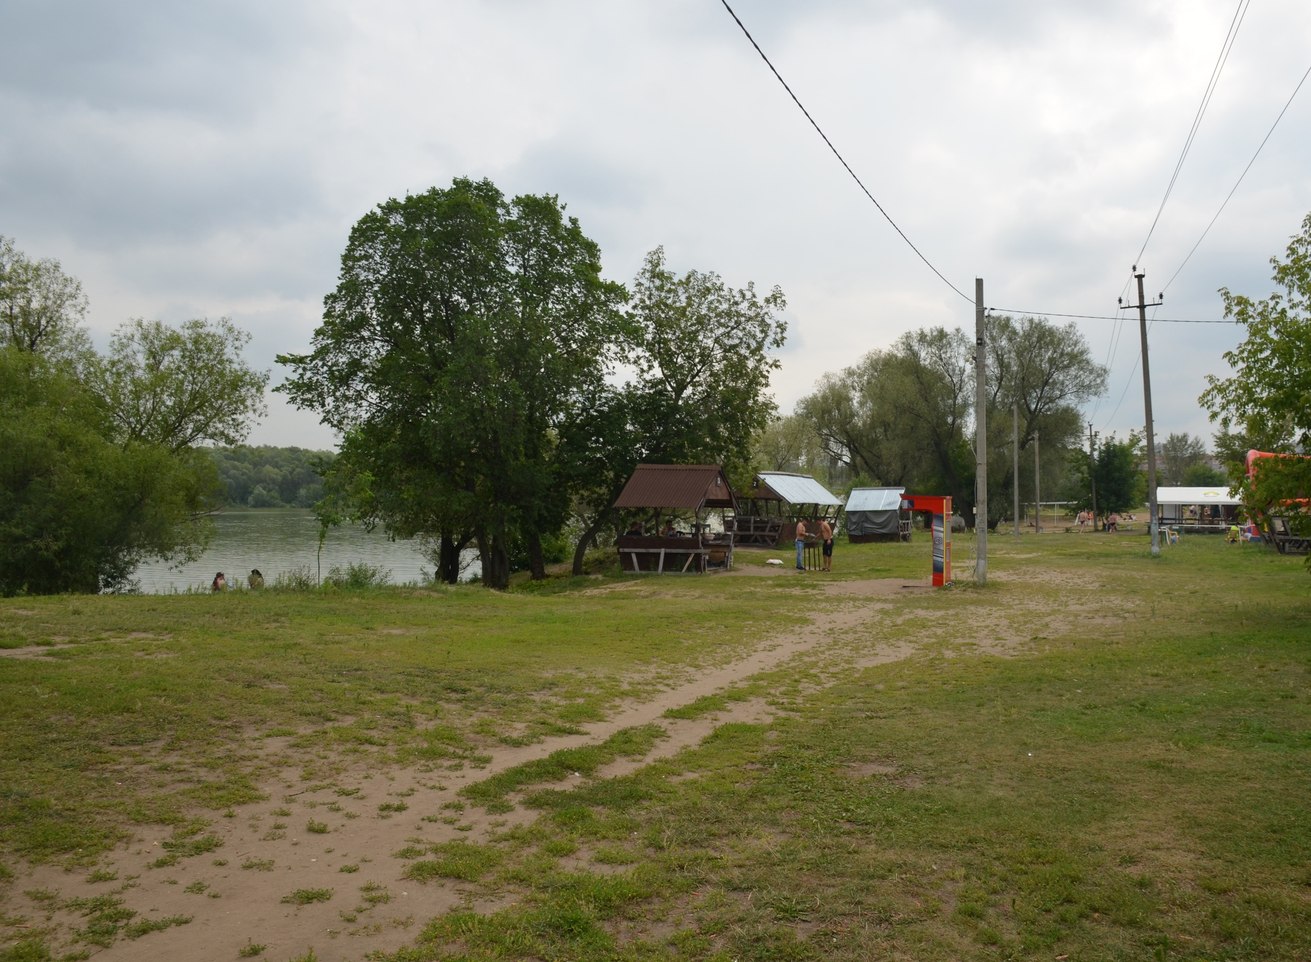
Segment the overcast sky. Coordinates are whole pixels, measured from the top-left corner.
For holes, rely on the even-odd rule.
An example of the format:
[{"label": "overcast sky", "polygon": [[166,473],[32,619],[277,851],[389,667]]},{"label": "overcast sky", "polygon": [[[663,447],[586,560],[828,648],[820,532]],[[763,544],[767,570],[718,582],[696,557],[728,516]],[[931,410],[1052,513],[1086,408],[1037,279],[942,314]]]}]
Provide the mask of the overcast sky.
[{"label": "overcast sky", "polygon": [[[843,169],[718,0],[195,0],[191,2],[5,0],[0,9],[0,230],[32,258],[54,257],[85,285],[97,342],[129,317],[179,321],[225,315],[253,334],[247,360],[282,380],[275,354],[306,351],[352,224],[376,204],[466,177],[492,179],[507,195],[556,193],[601,247],[607,277],[629,283],[648,249],[663,244],[672,269],[716,271],[732,286],[783,287],[790,335],[772,388],[784,414],[825,375],[913,329],[974,326],[974,278],[983,277],[987,306],[1068,322],[1058,314],[1115,316],[1116,297],[1134,300],[1130,266],[1140,264],[1157,318],[1221,321],[1220,286],[1261,298],[1273,291],[1270,264],[1311,209],[1311,82],[1298,94],[1212,230],[1188,257],[1311,64],[1311,5],[1302,0],[1259,0],[1247,10],[1158,223],[1152,228],[1240,5],[1236,0],[1033,0],[896,2],[731,0],[742,22],[883,209],[946,281],[920,259]],[[1242,334],[1233,324],[1157,322],[1148,329],[1156,435],[1214,433],[1196,399]],[[1103,437],[1144,425],[1137,312],[1117,320],[1073,319],[1096,360],[1111,367],[1110,390],[1084,412]],[[333,447],[332,433],[274,397],[251,443]]]}]

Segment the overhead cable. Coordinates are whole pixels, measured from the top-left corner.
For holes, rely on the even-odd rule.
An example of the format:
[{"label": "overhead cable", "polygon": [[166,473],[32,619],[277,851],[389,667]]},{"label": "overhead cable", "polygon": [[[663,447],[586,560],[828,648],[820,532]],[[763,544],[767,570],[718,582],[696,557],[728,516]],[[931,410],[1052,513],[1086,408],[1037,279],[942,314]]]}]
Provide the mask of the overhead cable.
[{"label": "overhead cable", "polygon": [[913,243],[879,203],[836,148],[756,42],[748,30],[726,0],[720,0],[724,7],[737,24],[756,51],[834,155],[868,198],[897,233],[926,266],[956,293],[970,303],[974,303],[974,298],[965,294],[942,274]]},{"label": "overhead cable", "polygon": [[[1055,317],[1085,319],[1119,321],[1124,319],[1111,315],[1096,315],[1039,311],[1023,311],[1007,308],[998,308],[990,307],[986,310],[1005,314],[1035,317]],[[1238,322],[1231,319],[1198,319],[1176,318],[1152,318],[1153,323],[1225,324],[1233,324]]]},{"label": "overhead cable", "polygon": [[1168,289],[1169,285],[1178,276],[1216,222],[1221,214],[1251,168],[1295,97],[1311,73],[1309,66],[1277,117],[1232,188],[1203,232],[1162,290]]},{"label": "overhead cable", "polygon": [[1238,6],[1209,81],[1180,155],[1154,219],[1134,263],[1142,263],[1143,255],[1177,180],[1211,98],[1213,95],[1242,21],[1251,0],[1239,0]]}]

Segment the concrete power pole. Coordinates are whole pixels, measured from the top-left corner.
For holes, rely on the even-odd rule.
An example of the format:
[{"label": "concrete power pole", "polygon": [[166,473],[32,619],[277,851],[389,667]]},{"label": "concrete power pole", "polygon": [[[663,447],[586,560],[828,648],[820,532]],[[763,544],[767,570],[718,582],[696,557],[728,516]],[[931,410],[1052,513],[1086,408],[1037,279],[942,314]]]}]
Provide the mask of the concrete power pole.
[{"label": "concrete power pole", "polygon": [[982,278],[975,279],[976,353],[975,359],[976,391],[975,407],[976,417],[976,489],[975,493],[976,535],[976,551],[975,580],[978,585],[986,585],[987,561],[987,506],[986,393],[985,323]]},{"label": "concrete power pole", "polygon": [[1095,480],[1095,435],[1090,421],[1088,425],[1089,433],[1089,470],[1091,490],[1092,512],[1092,531],[1097,531],[1097,510]]},{"label": "concrete power pole", "polygon": [[1014,534],[1017,539],[1020,534],[1019,454],[1018,415],[1018,401],[1014,401],[1013,407],[1012,443],[1013,459],[1013,508]]},{"label": "concrete power pole", "polygon": [[1034,435],[1034,469],[1035,491],[1035,534],[1040,533],[1041,529],[1041,506],[1039,480],[1040,471],[1039,452],[1039,431],[1035,430]]},{"label": "concrete power pole", "polygon": [[1160,549],[1158,522],[1156,455],[1151,395],[1146,318],[1146,307],[1159,306],[1163,301],[1163,294],[1158,294],[1158,301],[1150,304],[1145,302],[1144,283],[1145,274],[1134,265],[1138,294],[1138,309],[1140,321],[1141,352],[1145,405],[1145,412],[1148,471],[1149,519],[1151,554],[1159,557]]}]

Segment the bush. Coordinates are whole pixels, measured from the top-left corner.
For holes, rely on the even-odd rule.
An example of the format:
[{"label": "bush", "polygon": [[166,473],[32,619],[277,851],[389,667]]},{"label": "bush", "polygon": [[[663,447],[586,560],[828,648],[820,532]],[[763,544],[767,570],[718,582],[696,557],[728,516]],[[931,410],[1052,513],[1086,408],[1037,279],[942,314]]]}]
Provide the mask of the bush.
[{"label": "bush", "polygon": [[345,569],[335,566],[331,567],[324,581],[324,585],[340,589],[360,589],[384,586],[391,583],[391,571],[373,565],[360,562],[347,565]]},{"label": "bush", "polygon": [[317,589],[318,585],[316,576],[308,567],[302,566],[278,573],[269,586],[271,590],[292,591],[309,591]]}]

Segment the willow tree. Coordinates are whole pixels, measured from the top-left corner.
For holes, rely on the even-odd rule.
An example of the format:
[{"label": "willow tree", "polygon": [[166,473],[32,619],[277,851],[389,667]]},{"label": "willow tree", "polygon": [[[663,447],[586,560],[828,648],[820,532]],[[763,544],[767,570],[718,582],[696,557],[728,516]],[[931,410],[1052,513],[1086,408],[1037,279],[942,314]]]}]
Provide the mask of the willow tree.
[{"label": "willow tree", "polygon": [[[796,412],[808,421],[829,455],[849,465],[855,474],[879,484],[902,485],[949,494],[970,524],[975,510],[973,436],[975,416],[974,339],[961,330],[938,327],[907,332],[888,349],[872,351],[851,367],[822,377],[815,391],[800,401]],[[1063,453],[1078,438],[1079,405],[1103,390],[1107,371],[1092,360],[1087,344],[1074,326],[1057,327],[1040,318],[999,316],[988,320],[987,341],[989,346],[987,398],[991,474],[1002,482],[990,487],[991,518],[997,518],[1011,500],[1011,485],[1026,482],[1028,472],[1012,477],[1012,414],[1019,412],[1019,448],[1027,448],[1040,433],[1047,463],[1063,469]]]}]

